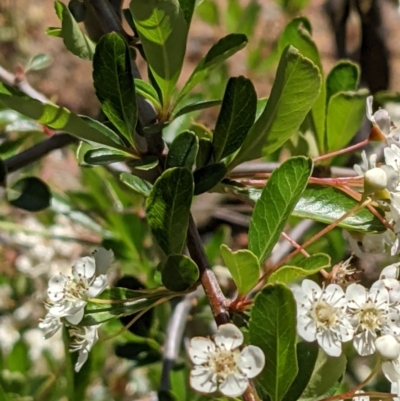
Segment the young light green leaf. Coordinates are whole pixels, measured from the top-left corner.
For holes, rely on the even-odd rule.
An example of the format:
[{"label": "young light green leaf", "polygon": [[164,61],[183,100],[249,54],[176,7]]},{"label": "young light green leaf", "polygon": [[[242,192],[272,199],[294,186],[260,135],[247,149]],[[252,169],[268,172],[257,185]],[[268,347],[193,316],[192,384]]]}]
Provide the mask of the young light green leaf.
[{"label": "young light green leaf", "polygon": [[224,259],[225,265],[230,272],[236,285],[240,295],[245,295],[257,284],[260,274],[260,266],[257,258],[253,253],[248,250],[241,250],[234,252],[228,247],[223,244],[220,249],[222,258]]},{"label": "young light green leaf", "polygon": [[226,166],[222,163],[215,163],[202,167],[195,171],[193,175],[195,184],[194,194],[198,195],[207,191],[211,189],[221,182],[225,176],[227,172]]},{"label": "young light green leaf", "polygon": [[159,97],[157,92],[154,87],[150,84],[146,82],[141,79],[136,79],[135,77],[134,82],[135,90],[137,94],[143,97],[151,102],[156,109],[161,109],[161,107]]},{"label": "young light green leaf", "polygon": [[317,273],[322,269],[324,269],[330,266],[330,259],[329,255],[323,254],[314,254],[298,263],[298,266],[283,266],[271,274],[268,279],[268,283],[279,282],[286,284],[290,283],[300,278]]},{"label": "young light green leaf", "polygon": [[201,101],[194,103],[189,104],[174,112],[173,117],[174,119],[179,117],[185,114],[217,106],[221,104],[223,102],[220,100],[212,100],[210,101]]},{"label": "young light green leaf", "polygon": [[251,316],[249,324],[250,341],[252,345],[260,347],[266,356],[268,362],[260,376],[256,379],[259,384],[268,394],[272,401],[281,401],[298,373],[296,350],[296,306],[292,291],[285,286],[280,284],[268,285],[256,296],[251,312]]},{"label": "young light green leaf", "polygon": [[305,342],[298,342],[296,348],[297,353],[298,369],[298,374],[285,395],[282,401],[297,401],[300,397],[309,382],[311,377],[317,360],[319,348],[315,342],[311,343]]},{"label": "young light green leaf", "polygon": [[169,255],[166,260],[162,264],[161,270],[162,282],[163,284],[168,290],[176,292],[184,291],[194,284],[195,284],[199,277],[199,269],[192,259],[184,255],[176,254],[172,255]]},{"label": "young light green leaf", "polygon": [[266,185],[263,189],[260,197],[254,209],[250,223],[249,236],[249,249],[258,257],[260,264],[268,257],[272,249],[279,238],[285,225],[295,206],[306,187],[313,168],[312,160],[301,156],[291,158],[286,161],[272,173]]},{"label": "young light green leaf", "polygon": [[29,71],[35,71],[39,70],[44,69],[51,65],[53,61],[53,59],[50,55],[46,54],[37,54],[37,55],[31,58],[25,68],[25,74]]},{"label": "young light green leaf", "polygon": [[166,161],[166,169],[174,167],[185,167],[191,170],[195,162],[198,150],[198,139],[193,132],[189,131],[185,131],[177,136],[172,143],[169,150]]},{"label": "young light green leaf", "polygon": [[49,36],[62,38],[62,32],[61,28],[55,27],[50,27],[45,29],[45,34]]},{"label": "young light green leaf", "polygon": [[125,184],[137,192],[147,197],[149,196],[153,187],[150,183],[139,177],[125,172],[124,172],[120,174],[120,180]]},{"label": "young light green leaf", "polygon": [[118,34],[113,32],[103,36],[97,45],[93,60],[93,78],[97,96],[101,104],[103,112],[128,141],[132,145],[134,142],[134,134],[137,118],[136,99],[134,81],[132,73],[131,58],[128,46],[123,38]]},{"label": "young light green leaf", "polygon": [[365,115],[365,105],[366,99],[369,94],[368,90],[364,89],[360,89],[358,92],[341,92],[337,93],[331,97],[328,104],[326,122],[326,129],[327,151],[332,152],[344,148],[352,139],[360,127]]},{"label": "young light green leaf", "polygon": [[165,171],[156,181],[146,203],[146,212],[149,226],[157,242],[166,255],[182,253],[185,243],[194,186],[192,173],[185,168],[173,168]]},{"label": "young light green leaf", "polygon": [[243,143],[249,130],[254,123],[257,104],[257,96],[253,85],[249,79],[242,77],[230,78],[226,87],[221,108],[213,135],[213,147],[214,161],[217,162],[228,156],[238,150]]},{"label": "young light green leaf", "polygon": [[327,90],[326,97],[326,103],[328,104],[331,97],[337,93],[342,92],[356,91],[358,87],[359,81],[359,77],[360,73],[358,65],[347,60],[341,60],[334,66],[328,75],[326,79],[326,86]]},{"label": "young light green leaf", "polygon": [[342,354],[338,357],[332,357],[327,355],[320,349],[311,378],[298,401],[315,401],[328,392],[339,380],[345,372],[347,360],[345,354]]},{"label": "young light green leaf", "polygon": [[320,90],[321,78],[317,67],[310,61],[304,57],[294,48],[289,46],[283,53],[279,64],[275,81],[265,109],[259,118],[250,130],[239,152],[229,167],[229,170],[242,162],[259,158],[263,152],[268,154],[280,148],[298,129],[317,98]]},{"label": "young light green leaf", "polygon": [[173,92],[180,74],[186,49],[186,42],[189,25],[185,19],[188,15],[189,7],[185,7],[186,15],[183,11],[178,0],[136,0],[130,2],[130,8],[135,24],[136,30],[140,38],[146,58],[154,78],[161,90],[163,106],[168,106],[172,92]]},{"label": "young light green leaf", "polygon": [[94,42],[85,35],[74,18],[67,5],[66,5],[60,1],[56,1],[55,6],[57,15],[62,23],[61,31],[60,33],[66,47],[70,52],[79,57],[86,60],[92,60],[96,46]]},{"label": "young light green leaf", "polygon": [[114,149],[102,148],[97,149],[92,149],[88,151],[84,154],[84,162],[88,164],[95,165],[107,165],[113,163],[120,162],[124,162],[137,158],[130,153]]},{"label": "young light green leaf", "polygon": [[187,94],[200,82],[205,78],[212,68],[220,64],[244,47],[247,43],[247,37],[242,34],[230,34],[218,41],[208,52],[205,57],[201,60],[185,84],[179,95],[175,104],[175,108]]}]

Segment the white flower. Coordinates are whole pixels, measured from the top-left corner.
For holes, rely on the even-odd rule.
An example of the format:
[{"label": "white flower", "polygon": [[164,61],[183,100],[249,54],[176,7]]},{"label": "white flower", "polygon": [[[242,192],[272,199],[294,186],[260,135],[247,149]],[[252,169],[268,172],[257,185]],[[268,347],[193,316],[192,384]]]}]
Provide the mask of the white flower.
[{"label": "white flower", "polygon": [[218,390],[224,395],[228,397],[238,397],[244,393],[248,386],[248,380],[258,375],[263,369],[265,362],[265,357],[261,349],[258,347],[250,345],[245,347],[241,350],[239,348],[243,343],[243,333],[234,325],[230,323],[219,326],[213,340],[202,337],[195,337],[190,340],[189,355],[194,366],[190,374],[190,383],[192,388],[197,391],[203,393],[212,393]]},{"label": "white flower", "polygon": [[373,96],[369,96],[366,100],[367,106],[367,118],[371,121],[374,126],[378,128],[381,134],[386,137],[390,134],[391,124],[389,113],[386,110],[382,109],[377,110],[374,114],[372,114],[373,108],[372,109],[373,103]]},{"label": "white flower", "polygon": [[331,284],[322,290],[315,282],[306,279],[302,283],[301,289],[295,287],[293,291],[297,304],[297,330],[299,335],[305,340],[309,342],[316,340],[322,349],[330,356],[338,356],[342,353],[341,343],[352,340],[354,334],[354,330],[346,315],[347,300],[341,287],[335,284]]},{"label": "white flower", "polygon": [[398,314],[393,311],[389,308],[389,294],[383,281],[378,281],[374,283],[369,291],[361,285],[353,283],[346,289],[346,296],[348,304],[349,319],[355,330],[355,336],[353,340],[354,346],[358,353],[363,356],[370,355],[375,352],[375,342],[379,333],[388,334],[399,334],[399,329],[397,325],[399,320]]},{"label": "white flower", "polygon": [[59,329],[62,325],[60,318],[54,316],[49,313],[48,313],[45,318],[45,319],[40,322],[38,326],[42,329],[45,330],[45,334],[44,338],[47,339],[53,336]]},{"label": "white flower", "polygon": [[[362,258],[365,253],[380,254],[385,253],[386,249],[386,246],[393,246],[392,233],[388,230],[379,234],[363,234],[361,238],[354,238],[348,231],[344,230],[343,233],[343,237],[348,240],[352,251],[357,257]],[[358,233],[355,234],[358,235]]]},{"label": "white flower", "polygon": [[86,361],[87,361],[89,353],[93,346],[98,340],[98,327],[101,325],[95,325],[93,326],[77,327],[69,330],[70,336],[75,336],[76,338],[74,342],[70,344],[71,352],[79,351],[79,355],[75,367],[75,371],[78,372]]}]

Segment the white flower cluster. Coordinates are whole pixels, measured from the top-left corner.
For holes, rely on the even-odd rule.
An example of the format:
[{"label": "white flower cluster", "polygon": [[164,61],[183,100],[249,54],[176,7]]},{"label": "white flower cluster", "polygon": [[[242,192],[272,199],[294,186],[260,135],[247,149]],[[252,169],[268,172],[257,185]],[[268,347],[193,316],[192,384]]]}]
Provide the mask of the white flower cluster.
[{"label": "white flower cluster", "polygon": [[40,328],[45,330],[45,339],[52,337],[60,328],[64,320],[71,327],[70,335],[75,337],[75,342],[71,344],[71,352],[79,351],[79,356],[74,370],[79,371],[88,358],[88,354],[91,349],[98,339],[97,329],[99,325],[80,327],[74,327],[81,322],[88,299],[98,296],[107,287],[107,277],[105,273],[113,258],[113,251],[99,248],[90,256],[79,259],[72,268],[72,276],[67,276],[60,274],[54,276],[49,280],[48,297],[48,301],[46,305],[48,312],[45,318],[39,325]]},{"label": "white flower cluster", "polygon": [[305,279],[300,287],[292,288],[297,304],[297,332],[306,341],[311,342],[316,340],[321,348],[330,356],[341,356],[343,342],[353,341],[354,348],[362,356],[372,355],[376,352],[387,361],[383,365],[383,372],[390,381],[396,384],[396,393],[400,396],[400,368],[400,284],[399,280],[400,268],[400,263],[396,263],[383,269],[379,279],[368,289],[358,283],[352,283],[344,290],[337,284],[330,284],[322,288],[313,281]]},{"label": "white flower cluster", "polygon": [[353,251],[359,258],[364,253],[384,253],[388,246],[392,255],[400,253],[400,129],[396,128],[391,121],[389,114],[386,110],[380,109],[373,114],[372,111],[372,104],[373,98],[371,96],[367,98],[367,116],[373,125],[370,138],[385,141],[387,146],[384,149],[384,154],[385,164],[377,163],[377,156],[373,153],[368,159],[364,151],[362,154],[362,164],[353,166],[358,175],[364,177],[364,195],[368,196],[372,194],[385,211],[385,218],[393,227],[394,231],[390,230],[380,234],[367,234],[362,237],[362,248],[359,244],[349,233],[345,232],[345,236],[349,241]]}]

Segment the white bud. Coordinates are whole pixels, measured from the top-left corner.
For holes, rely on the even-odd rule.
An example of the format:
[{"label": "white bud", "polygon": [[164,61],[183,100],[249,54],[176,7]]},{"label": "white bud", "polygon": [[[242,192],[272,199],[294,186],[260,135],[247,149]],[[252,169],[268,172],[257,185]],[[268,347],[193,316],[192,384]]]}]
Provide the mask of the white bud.
[{"label": "white bud", "polygon": [[365,172],[364,179],[364,193],[369,194],[385,189],[388,181],[386,172],[382,169],[378,167],[379,168],[373,168]]},{"label": "white bud", "polygon": [[390,335],[384,335],[380,337],[375,341],[376,350],[379,355],[382,359],[390,361],[398,358],[400,354],[400,345],[394,337]]}]

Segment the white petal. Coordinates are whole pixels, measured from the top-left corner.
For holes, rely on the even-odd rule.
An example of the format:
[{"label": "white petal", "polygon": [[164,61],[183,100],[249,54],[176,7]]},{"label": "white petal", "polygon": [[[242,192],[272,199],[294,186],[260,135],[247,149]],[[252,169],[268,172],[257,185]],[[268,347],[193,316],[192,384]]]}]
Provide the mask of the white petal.
[{"label": "white petal", "polygon": [[369,331],[365,331],[361,333],[360,333],[355,336],[353,340],[353,344],[357,352],[362,356],[372,355],[375,351],[375,344],[376,334]]},{"label": "white petal", "polygon": [[368,96],[366,100],[366,114],[369,121],[373,122],[373,107],[372,109],[373,103],[373,96]]},{"label": "white petal", "polygon": [[398,170],[399,166],[400,158],[400,156],[394,149],[387,147],[384,148],[384,153],[385,161],[386,165],[388,165],[392,167],[396,170]]},{"label": "white petal", "polygon": [[346,342],[352,340],[354,335],[354,329],[352,325],[349,320],[345,317],[340,315],[339,320],[339,331],[338,336],[341,342]]},{"label": "white petal", "polygon": [[318,284],[317,284],[313,281],[308,279],[304,279],[302,283],[302,289],[305,294],[307,294],[310,299],[314,299],[315,297],[319,298],[322,292],[322,291]]},{"label": "white petal", "polygon": [[226,396],[231,398],[240,396],[244,393],[247,388],[248,384],[248,380],[245,375],[235,374],[229,374],[224,381],[220,384],[219,388],[220,392]]},{"label": "white petal", "polygon": [[400,379],[400,374],[396,368],[396,364],[394,363],[396,360],[394,361],[390,361],[382,363],[382,370],[385,376],[389,381],[393,383],[393,382],[398,383]]},{"label": "white petal", "polygon": [[326,288],[324,292],[324,299],[327,301],[332,305],[339,308],[339,307],[347,305],[347,301],[343,290],[339,285],[335,284],[329,284]]},{"label": "white petal", "polygon": [[398,280],[399,276],[399,271],[400,263],[395,263],[386,267],[382,270],[380,275],[380,279],[389,279],[389,278]]},{"label": "white petal", "polygon": [[386,110],[382,109],[379,109],[374,113],[373,118],[374,119],[376,124],[385,136],[388,136],[390,132],[390,118],[389,114]]},{"label": "white petal", "polygon": [[214,393],[217,389],[217,383],[216,376],[213,371],[200,365],[196,365],[190,372],[190,384],[193,389],[199,392],[204,393]]},{"label": "white petal", "polygon": [[93,252],[93,256],[95,260],[96,268],[96,274],[105,274],[108,268],[111,263],[114,256],[114,254],[112,250],[107,250],[103,248],[98,248]]},{"label": "white petal", "polygon": [[301,336],[305,341],[310,342],[315,341],[316,337],[317,326],[315,321],[306,316],[298,316],[297,321],[297,329],[299,336]]},{"label": "white petal", "polygon": [[75,371],[78,372],[79,372],[84,363],[87,361],[89,353],[89,350],[85,349],[80,350],[79,353],[78,359],[75,365]]},{"label": "white petal", "polygon": [[73,274],[76,280],[78,281],[82,278],[91,279],[94,275],[96,270],[94,257],[89,256],[81,258],[77,261],[73,267]]},{"label": "white petal", "polygon": [[376,350],[379,356],[385,360],[393,360],[398,358],[400,354],[400,345],[394,337],[390,335],[385,335],[378,338],[375,342]]},{"label": "white petal", "polygon": [[54,275],[49,281],[48,295],[50,300],[53,302],[59,302],[64,299],[64,295],[63,291],[66,283],[68,279],[65,276],[61,275]]},{"label": "white petal", "polygon": [[66,316],[66,320],[70,323],[74,325],[75,325],[79,324],[82,319],[84,315],[84,308],[82,307],[79,311],[72,315],[68,316]]},{"label": "white petal", "polygon": [[228,350],[232,350],[240,347],[243,343],[243,335],[241,331],[233,324],[229,323],[225,324],[219,326],[216,334],[214,337],[215,344],[220,347],[223,347]]},{"label": "white petal", "polygon": [[203,337],[193,337],[190,341],[190,346],[188,352],[189,352],[189,356],[192,362],[196,365],[200,365],[207,362],[209,356],[215,352],[215,346],[214,342],[207,338]]},{"label": "white petal", "polygon": [[89,289],[87,294],[89,298],[93,298],[103,292],[103,291],[107,286],[107,276],[103,274],[99,276],[95,278],[95,279],[89,288]]},{"label": "white petal", "polygon": [[346,297],[348,301],[348,305],[350,308],[354,308],[361,307],[364,305],[367,300],[367,292],[364,286],[360,285],[361,284],[352,283],[347,287],[346,292]]},{"label": "white petal", "polygon": [[258,346],[249,345],[244,348],[241,352],[240,357],[237,363],[238,368],[249,378],[253,378],[257,376],[263,370],[265,363],[265,356],[262,350]]},{"label": "white petal", "polygon": [[326,352],[327,355],[336,357],[341,355],[342,352],[341,343],[337,338],[332,332],[328,330],[325,330],[318,333],[317,334],[317,339],[318,343],[322,349]]}]

